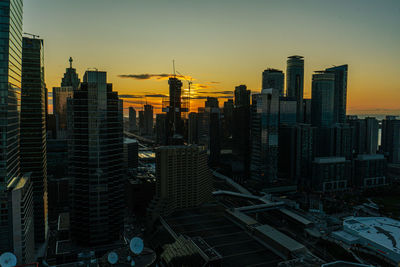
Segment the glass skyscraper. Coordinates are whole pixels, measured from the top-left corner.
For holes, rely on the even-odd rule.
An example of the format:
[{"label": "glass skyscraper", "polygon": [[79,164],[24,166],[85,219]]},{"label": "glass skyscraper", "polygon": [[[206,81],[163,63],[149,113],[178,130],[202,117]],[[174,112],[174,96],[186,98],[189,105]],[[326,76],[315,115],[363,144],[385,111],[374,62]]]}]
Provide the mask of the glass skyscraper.
[{"label": "glass skyscraper", "polygon": [[335,77],[335,83],[334,106],[334,121],[340,123],[346,123],[346,115],[347,93],[347,83],[348,69],[348,65],[342,65],[326,69],[326,71],[334,73]]},{"label": "glass skyscraper", "polygon": [[43,40],[23,37],[22,58],[21,118],[20,131],[20,164],[22,173],[31,173],[31,180],[33,184],[33,197],[35,225],[35,243],[41,243],[46,240],[47,230],[47,158],[46,153],[47,149],[46,132],[46,96],[47,92],[44,77],[44,49]]},{"label": "glass skyscraper", "polygon": [[302,107],[303,103],[304,81],[304,58],[301,56],[289,56],[287,62],[287,76],[286,85],[287,89],[286,96],[291,98],[295,98],[297,102],[297,122],[303,122],[303,112]]},{"label": "glass skyscraper", "polygon": [[0,114],[0,214],[0,251],[8,251],[12,246],[10,235],[10,217],[8,205],[8,194],[6,192],[8,186],[13,179],[20,176],[19,151],[19,122],[20,106],[21,84],[21,78],[22,38],[22,24],[23,0],[2,0],[0,3],[0,107],[2,111]]},{"label": "glass skyscraper", "polygon": [[284,96],[284,73],[280,70],[270,68],[265,70],[264,69],[262,76],[262,89],[266,89],[273,88],[279,90],[279,92],[280,96]]},{"label": "glass skyscraper", "polygon": [[312,75],[312,101],[311,105],[312,115],[312,125],[319,127],[330,127],[334,122],[334,103],[335,75],[332,73],[323,71],[319,71]]}]

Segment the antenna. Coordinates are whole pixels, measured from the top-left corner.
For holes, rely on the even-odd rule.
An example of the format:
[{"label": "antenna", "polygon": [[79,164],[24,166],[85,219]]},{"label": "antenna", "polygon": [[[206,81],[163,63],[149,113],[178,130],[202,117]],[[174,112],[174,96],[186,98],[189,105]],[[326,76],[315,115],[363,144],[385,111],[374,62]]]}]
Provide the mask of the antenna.
[{"label": "antenna", "polygon": [[16,266],[17,262],[17,258],[16,257],[13,253],[8,252],[4,252],[0,257],[0,266],[3,267],[12,267]]},{"label": "antenna", "polygon": [[69,59],[70,65],[71,70],[72,68],[72,64],[73,60],[71,56]]},{"label": "antenna", "polygon": [[33,39],[39,38],[41,36],[33,34],[24,32],[23,34],[31,36]]},{"label": "antenna", "polygon": [[118,261],[118,257],[117,253],[113,252],[110,252],[108,255],[108,262],[113,265],[117,263]]},{"label": "antenna", "polygon": [[174,78],[176,78],[175,65],[175,60],[173,60],[173,68]]},{"label": "antenna", "polygon": [[143,251],[144,245],[143,241],[142,239],[138,237],[134,237],[130,242],[130,249],[133,253],[138,255],[139,254]]}]

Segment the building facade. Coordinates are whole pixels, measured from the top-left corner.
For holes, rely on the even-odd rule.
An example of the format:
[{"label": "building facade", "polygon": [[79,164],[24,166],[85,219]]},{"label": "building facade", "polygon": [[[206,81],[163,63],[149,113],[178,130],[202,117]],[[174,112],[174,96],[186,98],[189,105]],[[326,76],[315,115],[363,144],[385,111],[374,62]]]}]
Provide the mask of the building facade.
[{"label": "building facade", "polygon": [[82,246],[93,246],[107,244],[119,239],[123,229],[124,182],[123,177],[123,120],[122,105],[117,92],[112,91],[112,84],[107,84],[106,72],[94,71],[87,71],[78,90],[74,92],[73,100],[69,103],[72,112],[69,118],[71,125],[69,129],[70,151],[70,174],[73,178],[71,222],[71,237],[74,242]]},{"label": "building facade", "polygon": [[313,74],[312,79],[312,94],[311,105],[312,115],[311,117],[313,125],[319,127],[330,127],[334,122],[334,103],[335,75],[328,72],[320,71]]},{"label": "building facade", "polygon": [[345,123],[346,121],[347,94],[347,83],[348,69],[348,65],[335,66],[331,68],[327,68],[326,71],[333,73],[335,77],[334,104],[334,121],[338,123]]},{"label": "building facade", "polygon": [[304,58],[301,56],[290,56],[287,60],[286,85],[287,88],[286,92],[286,96],[296,99],[297,103],[297,120],[299,123],[302,122],[303,115],[302,109],[304,89]]},{"label": "building facade", "polygon": [[136,111],[133,107],[129,107],[129,131],[132,132],[136,132],[137,130],[136,112]]},{"label": "building facade", "polygon": [[388,162],[394,164],[400,164],[400,119],[398,119],[394,116],[387,116],[382,122],[382,140],[381,144],[383,152],[388,159]]},{"label": "building facade", "polygon": [[270,68],[265,70],[264,69],[262,76],[262,89],[266,89],[273,88],[278,90],[279,91],[279,95],[283,97],[284,95],[284,73],[280,70]]}]

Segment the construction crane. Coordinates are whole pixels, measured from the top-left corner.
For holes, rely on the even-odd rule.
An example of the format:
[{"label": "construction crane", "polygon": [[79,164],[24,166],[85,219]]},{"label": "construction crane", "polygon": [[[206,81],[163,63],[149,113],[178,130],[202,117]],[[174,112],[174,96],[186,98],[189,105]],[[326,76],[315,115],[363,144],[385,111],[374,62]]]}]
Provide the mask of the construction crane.
[{"label": "construction crane", "polygon": [[189,90],[188,97],[188,111],[190,114],[190,107],[191,93],[191,89],[192,79],[191,77],[190,81],[185,78],[186,77],[179,72],[177,70],[176,73],[178,73],[181,77],[182,78],[186,81],[188,82],[188,92]]},{"label": "construction crane", "polygon": [[33,34],[24,32],[23,34],[31,36],[33,39],[39,38],[41,36]]}]

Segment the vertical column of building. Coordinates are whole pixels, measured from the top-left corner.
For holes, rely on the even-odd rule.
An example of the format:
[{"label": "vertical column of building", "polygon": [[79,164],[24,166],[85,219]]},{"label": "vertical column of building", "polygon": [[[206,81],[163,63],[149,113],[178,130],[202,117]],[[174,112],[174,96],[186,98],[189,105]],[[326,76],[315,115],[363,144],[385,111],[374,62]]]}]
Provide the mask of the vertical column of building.
[{"label": "vertical column of building", "polygon": [[348,69],[348,65],[342,65],[340,66],[334,67],[326,69],[327,72],[333,73],[335,77],[334,102],[334,122],[341,123],[346,123],[346,117],[347,95],[347,81]]},{"label": "vertical column of building", "polygon": [[22,87],[21,110],[21,137],[20,141],[21,145],[20,151],[21,169],[21,173],[26,173],[31,172],[31,180],[33,183],[34,198],[33,196],[35,221],[35,242],[45,242],[47,231],[47,175],[46,130],[46,100],[46,91],[44,79],[44,53],[43,40],[39,39],[34,39],[23,37],[22,64]]},{"label": "vertical column of building", "polygon": [[289,56],[287,62],[287,78],[286,82],[287,90],[286,96],[291,98],[295,98],[297,102],[297,122],[303,122],[303,105],[304,83],[304,58],[301,56]]}]

